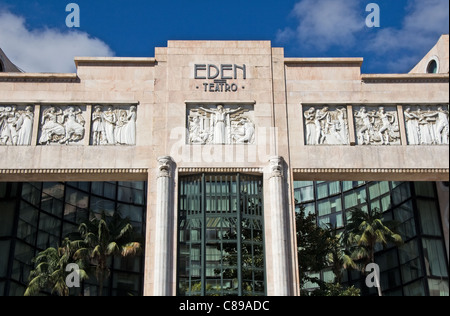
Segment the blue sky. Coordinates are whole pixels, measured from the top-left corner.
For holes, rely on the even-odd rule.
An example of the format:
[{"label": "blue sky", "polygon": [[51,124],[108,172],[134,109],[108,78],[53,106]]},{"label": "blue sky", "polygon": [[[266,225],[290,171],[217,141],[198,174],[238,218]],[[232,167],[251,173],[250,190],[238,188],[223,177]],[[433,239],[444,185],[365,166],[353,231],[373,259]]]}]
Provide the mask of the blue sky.
[{"label": "blue sky", "polygon": [[[0,46],[17,65],[28,72],[75,72],[73,60],[74,56],[103,56],[154,57],[154,47],[165,47],[168,40],[271,40],[274,47],[284,47],[286,57],[364,57],[363,73],[407,73],[432,47],[443,33],[449,33],[449,0],[229,0],[225,1],[209,0],[172,0],[168,1],[140,0],[0,0]],[[65,23],[68,13],[65,9],[70,2],[76,2],[80,8],[81,27],[70,30]],[[368,28],[364,22],[368,14],[365,10],[368,3],[377,3],[380,8],[380,28]]]}]

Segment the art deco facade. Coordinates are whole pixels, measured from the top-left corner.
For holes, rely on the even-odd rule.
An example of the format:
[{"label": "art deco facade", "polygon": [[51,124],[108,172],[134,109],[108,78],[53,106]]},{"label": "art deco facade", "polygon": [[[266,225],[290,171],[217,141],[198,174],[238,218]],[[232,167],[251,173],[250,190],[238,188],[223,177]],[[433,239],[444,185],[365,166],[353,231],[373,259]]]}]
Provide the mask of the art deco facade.
[{"label": "art deco facade", "polygon": [[[425,194],[430,191],[409,181],[428,182],[434,195],[422,197],[434,200],[439,233],[429,231],[444,247],[440,260],[444,267],[440,276],[448,286],[448,187],[439,183],[449,181],[449,128],[448,124],[449,76],[448,35],[444,35],[424,59],[408,74],[361,74],[362,58],[285,58],[283,48],[275,48],[267,41],[168,41],[168,47],[156,48],[155,58],[75,58],[77,72],[72,74],[21,73],[1,51],[0,96],[0,219],[0,252],[4,261],[0,267],[0,294],[21,295],[31,263],[30,254],[56,243],[89,212],[122,210],[145,235],[145,257],[141,260],[114,262],[109,294],[180,295],[299,295],[294,214],[300,204],[312,203],[320,218],[344,224],[346,202],[331,202],[326,211],[320,204],[325,199],[337,199],[363,187],[371,194],[371,184],[383,187],[374,200],[395,215],[397,203],[387,207],[383,198],[390,197],[401,183]],[[400,295],[414,294],[407,282],[435,282],[437,275],[427,278],[423,254],[419,254],[422,277],[402,278]],[[317,188],[324,183],[339,183],[328,194],[297,197],[307,187]],[[428,214],[412,190],[408,192],[417,214]],[[418,237],[410,236],[411,243],[429,239],[422,230]],[[411,260],[403,256],[397,265],[399,270]],[[426,294],[433,294],[434,285],[428,285]],[[420,218],[413,216],[420,230]],[[95,291],[87,286],[85,292]]]}]

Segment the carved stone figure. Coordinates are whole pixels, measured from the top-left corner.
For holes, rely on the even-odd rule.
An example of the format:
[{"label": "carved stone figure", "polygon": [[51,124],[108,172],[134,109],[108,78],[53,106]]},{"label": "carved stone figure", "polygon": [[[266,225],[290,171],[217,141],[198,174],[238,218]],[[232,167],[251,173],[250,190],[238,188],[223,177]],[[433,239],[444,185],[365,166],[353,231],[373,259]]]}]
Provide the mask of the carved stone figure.
[{"label": "carved stone figure", "polygon": [[306,141],[306,145],[345,145],[349,144],[348,120],[346,109],[341,107],[337,108],[330,108],[326,106],[321,108],[312,107],[304,112],[305,123]]},{"label": "carved stone figure", "polygon": [[33,108],[29,106],[24,109],[18,110],[16,106],[8,107],[0,107],[0,145],[17,146],[26,146],[31,145],[32,132],[34,119]]},{"label": "carved stone figure", "polygon": [[425,112],[421,107],[414,107],[415,111],[412,110],[412,107],[408,107],[404,112],[406,129],[409,145],[445,145],[449,144],[449,134],[448,111],[441,106],[437,107],[429,106]]},{"label": "carved stone figure", "polygon": [[241,110],[240,108],[233,110],[228,109],[224,109],[223,105],[218,105],[216,110],[206,109],[202,107],[199,108],[207,113],[211,113],[213,118],[214,128],[214,144],[227,144],[227,136],[226,132],[228,131],[225,129],[230,127],[229,120],[229,115],[237,112]]},{"label": "carved stone figure", "polygon": [[358,144],[363,145],[400,145],[400,132],[398,122],[396,109],[390,109],[388,110],[384,107],[380,107],[375,112],[375,110],[368,112],[364,106],[354,113],[355,123],[358,139]]},{"label": "carved stone figure", "polygon": [[200,106],[190,109],[188,115],[188,132],[189,130],[188,142],[191,144],[251,144],[255,142],[255,125],[252,120],[248,115],[244,116],[245,113],[250,114],[250,109],[245,107],[225,108],[222,104],[215,107],[208,108]]},{"label": "carved stone figure", "polygon": [[129,110],[121,108],[112,109],[114,108],[109,106],[105,112],[101,106],[96,106],[92,114],[92,145],[96,146],[103,145],[136,145],[136,130],[137,110],[136,106],[130,106]]},{"label": "carved stone figure", "polygon": [[404,112],[405,119],[406,133],[407,133],[408,143],[411,145],[418,145],[420,144],[419,123],[420,117],[416,114],[412,112],[410,107],[408,107]]},{"label": "carved stone figure", "polygon": [[255,131],[255,127],[254,123],[249,120],[248,118],[245,118],[241,120],[239,124],[243,126],[242,129],[242,133],[236,133],[234,136],[236,143],[238,144],[253,143],[254,141]]},{"label": "carved stone figure", "polygon": [[85,121],[82,110],[71,106],[63,110],[54,106],[52,106],[43,111],[41,122],[41,135],[39,139],[39,144],[44,145],[48,145],[54,143],[66,144],[78,142],[84,138],[85,128],[84,129]]}]

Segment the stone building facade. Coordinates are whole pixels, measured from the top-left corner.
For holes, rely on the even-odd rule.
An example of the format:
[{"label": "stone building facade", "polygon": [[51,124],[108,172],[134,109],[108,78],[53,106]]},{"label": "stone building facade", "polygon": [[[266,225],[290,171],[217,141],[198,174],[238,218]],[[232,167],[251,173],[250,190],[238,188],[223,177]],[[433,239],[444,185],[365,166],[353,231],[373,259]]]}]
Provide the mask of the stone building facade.
[{"label": "stone building facade", "polygon": [[[299,295],[295,231],[294,181],[427,181],[440,182],[449,180],[449,131],[448,118],[449,92],[448,35],[444,35],[430,52],[409,74],[361,74],[362,58],[285,58],[283,49],[273,47],[269,41],[169,41],[167,47],[156,48],[154,58],[75,58],[77,73],[66,74],[0,72],[0,182],[73,182],[142,181],[147,183],[145,258],[143,287],[145,295],[176,295],[179,290],[180,241],[181,187],[189,176],[197,175],[208,185],[210,175],[227,177],[240,188],[246,183],[256,183],[260,194],[264,239],[264,293],[268,295]],[[448,189],[439,191],[444,224],[448,257]]]}]

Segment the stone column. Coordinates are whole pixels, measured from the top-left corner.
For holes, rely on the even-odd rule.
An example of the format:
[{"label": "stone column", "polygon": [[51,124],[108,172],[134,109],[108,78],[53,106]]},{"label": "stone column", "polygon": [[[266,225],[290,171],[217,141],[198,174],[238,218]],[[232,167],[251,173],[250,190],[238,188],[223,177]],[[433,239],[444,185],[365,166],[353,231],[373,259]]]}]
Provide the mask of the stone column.
[{"label": "stone column", "polygon": [[284,161],[282,157],[274,157],[270,159],[269,172],[270,201],[271,213],[270,222],[271,232],[270,236],[271,242],[272,254],[269,260],[272,260],[273,286],[273,296],[290,296],[290,267],[288,246],[289,242],[289,233],[286,212],[286,199],[284,187],[284,180],[283,163]]},{"label": "stone column", "polygon": [[173,242],[172,234],[173,222],[173,193],[174,189],[173,174],[173,161],[171,157],[158,157],[157,184],[157,195],[155,221],[154,248],[154,264],[153,268],[154,282],[153,296],[172,296],[172,264]]}]

